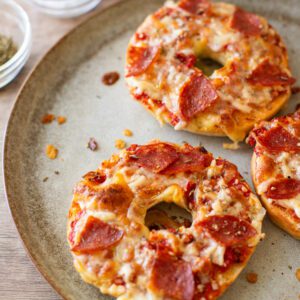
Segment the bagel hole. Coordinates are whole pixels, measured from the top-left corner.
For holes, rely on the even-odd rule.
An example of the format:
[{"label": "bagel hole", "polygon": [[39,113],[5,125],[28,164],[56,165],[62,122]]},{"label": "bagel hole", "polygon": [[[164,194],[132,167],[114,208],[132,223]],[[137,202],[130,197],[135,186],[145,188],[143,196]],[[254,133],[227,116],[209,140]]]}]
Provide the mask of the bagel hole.
[{"label": "bagel hole", "polygon": [[192,222],[192,215],[185,209],[173,203],[162,202],[147,210],[145,219],[145,223],[149,230],[172,229],[176,229],[182,226],[187,228],[191,226]]},{"label": "bagel hole", "polygon": [[200,56],[198,56],[195,65],[195,67],[199,69],[207,76],[211,76],[213,73],[215,71],[222,68],[224,65],[220,62],[210,57]]}]

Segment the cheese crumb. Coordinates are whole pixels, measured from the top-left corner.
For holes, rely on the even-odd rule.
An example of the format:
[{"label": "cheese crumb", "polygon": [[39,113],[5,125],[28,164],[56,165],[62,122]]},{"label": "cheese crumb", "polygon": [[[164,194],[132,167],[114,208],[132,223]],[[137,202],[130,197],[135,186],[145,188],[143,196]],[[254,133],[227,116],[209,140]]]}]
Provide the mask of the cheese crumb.
[{"label": "cheese crumb", "polygon": [[223,148],[227,150],[236,150],[240,148],[239,143],[240,142],[235,142],[231,143],[223,143]]},{"label": "cheese crumb", "polygon": [[120,150],[124,149],[126,147],[126,143],[125,141],[121,139],[117,139],[115,142],[115,147]]},{"label": "cheese crumb", "polygon": [[46,154],[49,159],[53,159],[52,160],[56,158],[58,154],[58,149],[53,146],[54,145],[49,144],[48,146],[47,144],[46,150]]},{"label": "cheese crumb", "polygon": [[67,117],[62,116],[58,116],[57,119],[58,124],[60,125],[65,123],[67,119],[65,118]]},{"label": "cheese crumb", "polygon": [[256,283],[258,279],[258,275],[255,273],[251,272],[246,274],[246,278],[249,283],[254,284]]},{"label": "cheese crumb", "polygon": [[298,279],[299,282],[300,280],[300,268],[297,269],[295,274],[297,279]]},{"label": "cheese crumb", "polygon": [[129,137],[133,136],[133,132],[131,130],[127,129],[126,128],[123,132],[123,135],[127,137]]},{"label": "cheese crumb", "polygon": [[48,124],[52,122],[55,118],[56,117],[52,114],[46,114],[42,117],[41,122],[44,124]]}]

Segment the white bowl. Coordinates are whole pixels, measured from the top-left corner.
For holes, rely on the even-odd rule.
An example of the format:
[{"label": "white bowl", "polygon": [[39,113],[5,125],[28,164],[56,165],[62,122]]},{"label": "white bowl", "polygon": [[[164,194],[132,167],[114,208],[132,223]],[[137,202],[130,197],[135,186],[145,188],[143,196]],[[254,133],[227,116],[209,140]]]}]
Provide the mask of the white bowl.
[{"label": "white bowl", "polygon": [[69,18],[76,17],[89,11],[95,8],[102,0],[28,0],[43,12],[50,15],[60,18]]},{"label": "white bowl", "polygon": [[11,37],[18,48],[17,53],[8,61],[4,64],[0,66],[0,88],[4,87],[14,79],[19,73],[27,61],[29,57],[31,48],[31,41],[32,37],[31,32],[31,27],[28,16],[24,10],[18,4],[11,0],[0,0],[0,33],[8,37]]}]

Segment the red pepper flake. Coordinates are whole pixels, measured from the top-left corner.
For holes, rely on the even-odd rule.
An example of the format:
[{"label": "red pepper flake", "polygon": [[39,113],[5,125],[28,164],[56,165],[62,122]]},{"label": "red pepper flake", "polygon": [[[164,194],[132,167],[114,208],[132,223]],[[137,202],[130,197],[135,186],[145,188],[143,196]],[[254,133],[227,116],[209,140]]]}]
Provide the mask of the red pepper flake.
[{"label": "red pepper flake", "polygon": [[56,117],[52,114],[46,114],[42,117],[41,122],[44,124],[48,124],[52,122],[55,118]]},{"label": "red pepper flake", "polygon": [[91,171],[89,172],[82,177],[87,180],[93,184],[100,184],[104,182],[105,182],[106,178],[106,175],[100,172],[97,172]]},{"label": "red pepper flake", "polygon": [[292,94],[296,94],[300,93],[300,87],[299,86],[295,86],[291,88],[291,90]]},{"label": "red pepper flake", "polygon": [[145,40],[149,37],[148,36],[146,33],[142,32],[138,33],[135,34],[137,40]]},{"label": "red pepper flake", "polygon": [[103,84],[108,85],[112,85],[114,84],[119,80],[120,76],[118,72],[109,72],[103,75],[102,80]]},{"label": "red pepper flake", "polygon": [[193,54],[186,55],[182,53],[177,53],[175,57],[182,63],[186,65],[188,68],[192,68],[195,64],[197,59],[197,57]]},{"label": "red pepper flake", "polygon": [[249,283],[254,284],[256,283],[258,279],[258,275],[256,273],[252,272],[246,274],[246,278]]},{"label": "red pepper flake", "polygon": [[115,285],[125,285],[125,283],[122,277],[116,277],[113,281]]},{"label": "red pepper flake", "polygon": [[87,148],[88,148],[92,151],[94,151],[98,149],[98,144],[94,138],[90,138],[88,144],[87,143]]}]

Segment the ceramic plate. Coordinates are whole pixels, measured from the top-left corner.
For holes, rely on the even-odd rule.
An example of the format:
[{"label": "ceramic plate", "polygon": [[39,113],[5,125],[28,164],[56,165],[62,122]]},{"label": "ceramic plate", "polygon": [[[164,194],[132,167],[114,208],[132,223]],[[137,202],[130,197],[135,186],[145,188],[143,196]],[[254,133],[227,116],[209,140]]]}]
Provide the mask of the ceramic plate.
[{"label": "ceramic plate", "polygon": [[[237,151],[223,150],[222,143],[229,141],[224,138],[204,137],[182,132],[176,132],[169,126],[161,127],[140,105],[131,99],[123,79],[112,86],[104,86],[101,82],[102,75],[109,71],[118,71],[123,77],[124,60],[127,43],[136,28],[148,14],[156,10],[164,2],[160,0],[126,0],[100,12],[78,27],[59,42],[42,60],[28,79],[20,93],[11,115],[7,129],[4,153],[4,168],[7,197],[13,217],[25,246],[40,271],[64,299],[110,299],[99,293],[97,289],[82,282],[73,267],[66,239],[66,218],[71,199],[73,186],[87,171],[95,169],[101,161],[115,152],[114,141],[122,136],[122,131],[126,128],[133,130],[135,136],[125,139],[127,143],[144,143],[155,138],[173,142],[187,141],[194,145],[203,144],[208,150],[237,164],[244,177],[250,182],[249,174],[251,151],[245,144]],[[300,285],[295,276],[295,270],[300,267],[300,244],[267,220],[264,223],[265,240],[260,244],[245,271],[221,299],[244,300],[248,299],[281,300],[299,299]],[[300,78],[300,6],[298,0],[270,0],[258,1],[241,0],[234,2],[269,19],[283,36],[288,47],[294,76]],[[48,125],[41,125],[41,118],[46,112],[67,117],[67,122],[61,126],[54,122]],[[45,154],[46,144],[53,144],[60,150],[57,160],[49,160]],[[250,285],[245,279],[245,273],[251,271],[258,273],[259,277],[257,284]],[[91,136],[99,142],[100,150],[93,152],[85,146]],[[285,113],[293,110],[300,96],[294,95],[288,105],[281,113]]]}]

